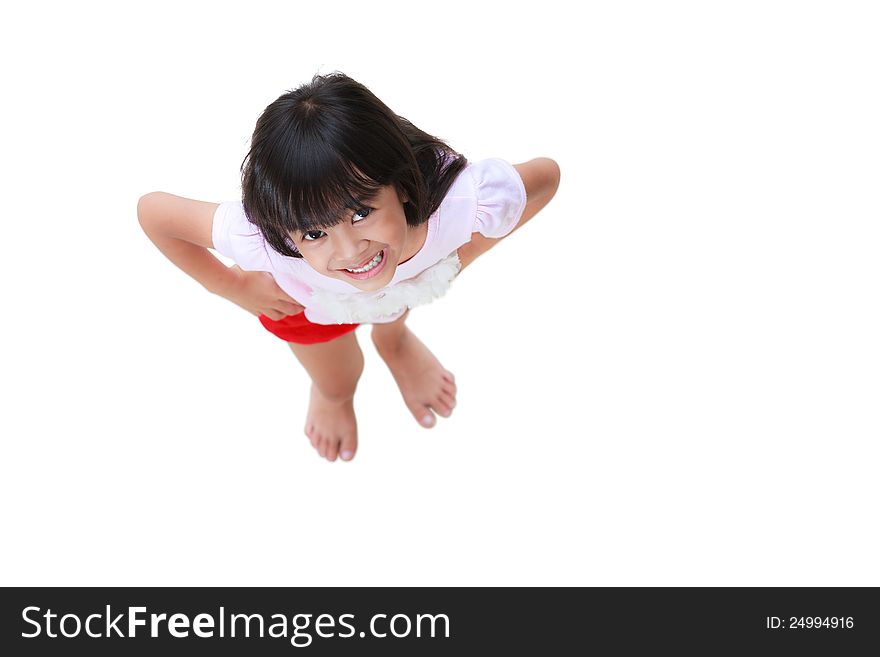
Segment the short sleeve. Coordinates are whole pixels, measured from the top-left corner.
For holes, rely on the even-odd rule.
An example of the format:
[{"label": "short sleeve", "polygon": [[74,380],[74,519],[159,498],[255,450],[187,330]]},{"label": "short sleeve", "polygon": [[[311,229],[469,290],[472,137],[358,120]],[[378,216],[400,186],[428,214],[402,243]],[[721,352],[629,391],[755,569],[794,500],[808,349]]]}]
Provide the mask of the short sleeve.
[{"label": "short sleeve", "polygon": [[271,267],[264,238],[255,225],[249,222],[243,208],[241,201],[228,201],[219,204],[214,215],[212,227],[212,239],[215,251],[231,259],[244,270],[257,271],[270,271]]},{"label": "short sleeve", "polygon": [[477,203],[476,217],[473,231],[490,238],[499,238],[506,235],[515,228],[526,206],[526,191],[522,180],[515,168],[505,160],[496,158],[476,162],[468,169],[474,178]]}]

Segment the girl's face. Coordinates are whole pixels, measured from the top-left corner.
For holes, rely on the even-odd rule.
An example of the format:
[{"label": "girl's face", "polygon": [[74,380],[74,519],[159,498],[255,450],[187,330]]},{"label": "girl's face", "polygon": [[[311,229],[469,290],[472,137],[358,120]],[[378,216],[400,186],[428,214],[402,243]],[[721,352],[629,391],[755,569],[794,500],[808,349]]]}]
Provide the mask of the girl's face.
[{"label": "girl's face", "polygon": [[399,197],[394,187],[390,185],[381,188],[376,197],[360,200],[363,205],[351,210],[346,220],[329,228],[312,230],[290,236],[302,256],[311,267],[321,274],[342,280],[364,291],[374,291],[386,286],[392,279],[398,264],[410,258],[421,248],[426,232],[427,222],[414,228],[407,225],[403,204],[406,200]]}]

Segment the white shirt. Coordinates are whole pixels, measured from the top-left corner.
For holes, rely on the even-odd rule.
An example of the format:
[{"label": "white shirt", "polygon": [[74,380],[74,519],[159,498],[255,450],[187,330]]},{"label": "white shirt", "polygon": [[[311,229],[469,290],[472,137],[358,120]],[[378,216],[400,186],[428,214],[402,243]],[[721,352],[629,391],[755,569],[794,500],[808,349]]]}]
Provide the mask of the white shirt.
[{"label": "white shirt", "polygon": [[460,268],[456,252],[475,232],[491,238],[504,237],[517,225],[527,202],[524,184],[513,166],[499,157],[468,164],[451,186],[438,209],[429,218],[425,243],[413,257],[398,266],[390,283],[378,291],[364,292],[347,282],[316,272],[304,259],[284,256],[267,244],[255,225],[247,220],[241,201],[228,201],[220,204],[214,215],[212,237],[215,250],[234,261],[242,270],[270,272],[281,289],[305,307],[306,318],[313,323],[324,324],[355,323],[386,323],[398,318],[409,308],[429,302],[445,293]]}]

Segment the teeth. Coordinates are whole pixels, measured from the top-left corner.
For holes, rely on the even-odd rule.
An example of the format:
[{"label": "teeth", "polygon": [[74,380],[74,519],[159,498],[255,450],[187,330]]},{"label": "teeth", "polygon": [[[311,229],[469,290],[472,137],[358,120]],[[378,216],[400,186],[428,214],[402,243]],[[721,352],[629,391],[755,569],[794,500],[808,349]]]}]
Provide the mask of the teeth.
[{"label": "teeth", "polygon": [[363,273],[369,271],[377,265],[381,261],[382,257],[382,252],[380,251],[364,267],[354,269],[350,269],[346,268],[347,271],[354,273]]}]

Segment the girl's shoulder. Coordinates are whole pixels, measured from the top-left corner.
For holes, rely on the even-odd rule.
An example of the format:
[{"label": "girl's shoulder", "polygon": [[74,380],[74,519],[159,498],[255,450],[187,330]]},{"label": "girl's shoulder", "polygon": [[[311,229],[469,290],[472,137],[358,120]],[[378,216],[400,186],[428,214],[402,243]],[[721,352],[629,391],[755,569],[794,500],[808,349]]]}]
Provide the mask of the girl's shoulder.
[{"label": "girl's shoulder", "polygon": [[248,220],[240,199],[220,202],[214,214],[212,229],[212,238],[215,251],[231,259],[243,269],[251,271],[272,271],[273,267],[270,259],[268,246],[258,228]]},{"label": "girl's shoulder", "polygon": [[444,205],[468,206],[448,209],[452,212],[445,212],[442,204],[443,223],[456,222],[467,234],[467,240],[475,231],[491,238],[499,238],[508,234],[516,225],[525,208],[527,199],[524,183],[514,166],[502,158],[488,158],[469,163],[454,182],[444,200]]}]

